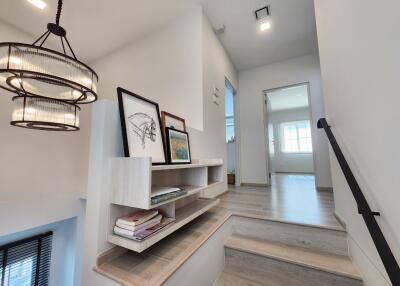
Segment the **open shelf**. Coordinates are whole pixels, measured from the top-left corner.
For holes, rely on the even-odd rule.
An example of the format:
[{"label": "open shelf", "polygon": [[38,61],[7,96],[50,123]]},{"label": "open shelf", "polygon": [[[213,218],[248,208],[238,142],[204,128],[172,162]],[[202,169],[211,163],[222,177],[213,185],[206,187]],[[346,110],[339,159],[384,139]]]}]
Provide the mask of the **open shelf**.
[{"label": "open shelf", "polygon": [[139,242],[120,236],[113,234],[111,229],[108,237],[108,241],[116,245],[132,250],[136,252],[141,252],[148,248],[167,236],[215,206],[219,203],[219,199],[204,199],[198,198],[193,201],[175,210],[175,221],[150,236],[144,240]]},{"label": "open shelf", "polygon": [[[152,166],[150,158],[114,158],[111,160],[110,175],[111,203],[118,205],[142,209],[152,209],[196,194],[220,183],[223,184],[222,167],[222,160],[217,159],[198,161],[193,164],[177,165],[168,165]],[[187,194],[155,204],[151,204],[152,190],[156,187],[178,187],[185,186],[185,190]]]},{"label": "open shelf", "polygon": [[[218,204],[220,200],[201,198],[205,192],[223,187],[224,182],[222,174],[223,163],[221,159],[202,160],[196,161],[192,164],[178,165],[168,165],[152,166],[151,158],[112,158],[110,162],[110,175],[109,179],[110,199],[110,208],[107,240],[111,243],[137,252],[141,252]],[[113,229],[117,218],[133,213],[142,209],[158,209],[165,217],[174,218],[174,222],[166,226],[142,241],[137,241],[113,234]],[[163,187],[178,187],[187,192],[178,197],[163,201],[153,205],[151,199],[157,189]]]},{"label": "open shelf", "polygon": [[166,204],[182,199],[196,194],[200,192],[201,191],[206,189],[206,187],[191,186],[181,185],[182,186],[177,186],[187,191],[187,193],[181,196],[155,204],[151,204],[151,208],[156,208],[162,205]]}]

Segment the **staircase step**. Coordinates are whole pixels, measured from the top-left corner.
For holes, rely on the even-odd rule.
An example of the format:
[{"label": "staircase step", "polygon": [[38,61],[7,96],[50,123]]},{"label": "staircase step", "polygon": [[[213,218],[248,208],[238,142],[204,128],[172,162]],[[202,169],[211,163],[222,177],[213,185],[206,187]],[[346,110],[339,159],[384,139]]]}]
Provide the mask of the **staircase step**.
[{"label": "staircase step", "polygon": [[302,247],[288,245],[272,241],[262,240],[234,235],[227,238],[225,242],[226,266],[236,268],[241,274],[245,273],[248,277],[252,277],[252,281],[260,283],[267,281],[273,285],[278,286],[297,285],[311,286],[324,285],[351,285],[357,286],[362,285],[362,281],[361,276],[348,257],[329,253],[316,251]]},{"label": "staircase step", "polygon": [[347,234],[343,228],[339,227],[331,227],[308,225],[276,219],[262,219],[250,218],[235,216],[233,223],[232,234],[236,235],[249,237],[257,239],[264,239],[277,242],[306,248],[329,253],[346,256],[348,255]]},{"label": "staircase step", "polygon": [[[225,267],[225,268],[220,274],[217,279],[214,283],[213,286],[275,286],[271,284],[265,284],[268,282],[262,280],[262,277],[260,277],[256,278],[255,275],[247,275],[246,273],[242,273],[237,269],[233,267]],[[258,281],[262,281],[263,282],[256,282]]]}]

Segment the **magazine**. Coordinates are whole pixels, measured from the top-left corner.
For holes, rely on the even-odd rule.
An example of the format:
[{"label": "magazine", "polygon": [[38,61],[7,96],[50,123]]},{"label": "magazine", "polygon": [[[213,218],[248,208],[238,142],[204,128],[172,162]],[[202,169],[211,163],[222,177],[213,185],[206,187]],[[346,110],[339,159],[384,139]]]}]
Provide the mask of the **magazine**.
[{"label": "magazine", "polygon": [[123,217],[118,219],[116,223],[120,223],[126,225],[134,226],[139,225],[149,220],[154,217],[158,214],[158,210],[150,210],[146,211],[139,211],[128,216]]},{"label": "magazine", "polygon": [[153,226],[161,222],[162,216],[161,214],[160,214],[146,222],[139,225],[134,226],[128,225],[122,223],[117,221],[116,226],[117,227],[124,230],[132,232],[136,232]]},{"label": "magazine", "polygon": [[175,221],[175,219],[171,218],[162,218],[161,222],[154,226],[150,228],[143,230],[132,236],[125,235],[117,233],[115,234],[137,241],[142,241],[146,239],[148,237],[154,234],[159,231],[166,226],[171,223]]},{"label": "magazine", "polygon": [[151,198],[151,203],[152,205],[160,203],[174,198],[182,196],[188,193],[186,192],[188,191],[180,190],[178,191],[176,191],[162,195],[156,196]]}]

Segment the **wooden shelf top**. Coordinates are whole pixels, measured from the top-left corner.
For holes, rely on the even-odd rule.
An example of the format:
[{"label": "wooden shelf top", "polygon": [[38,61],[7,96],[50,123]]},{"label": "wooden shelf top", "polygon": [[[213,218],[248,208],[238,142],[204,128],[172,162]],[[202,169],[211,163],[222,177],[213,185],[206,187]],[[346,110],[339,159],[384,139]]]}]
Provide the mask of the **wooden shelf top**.
[{"label": "wooden shelf top", "polygon": [[197,199],[197,200],[183,207],[176,210],[176,214],[175,221],[146,239],[140,242],[136,241],[123,237],[113,234],[108,234],[108,240],[109,242],[127,249],[129,249],[139,253],[143,251],[164,238],[183,226],[215,206],[219,203],[219,199]]},{"label": "wooden shelf top", "polygon": [[186,164],[168,165],[158,165],[152,166],[152,170],[155,171],[168,170],[181,169],[185,169],[198,168],[205,167],[222,166],[222,163],[218,163],[214,162],[216,163],[204,163]]}]

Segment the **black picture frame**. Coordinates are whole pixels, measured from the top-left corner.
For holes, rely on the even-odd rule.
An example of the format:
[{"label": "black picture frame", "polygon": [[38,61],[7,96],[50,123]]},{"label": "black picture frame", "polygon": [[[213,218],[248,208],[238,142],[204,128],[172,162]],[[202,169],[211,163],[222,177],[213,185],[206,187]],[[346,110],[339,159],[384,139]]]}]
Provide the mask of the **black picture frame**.
[{"label": "black picture frame", "polygon": [[161,138],[162,142],[163,155],[164,161],[162,162],[152,162],[153,165],[164,165],[168,164],[165,147],[165,142],[163,134],[162,136],[161,121],[159,107],[158,103],[157,103],[139,95],[120,87],[117,88],[118,102],[120,117],[121,127],[123,143],[124,153],[125,157],[132,157],[132,152],[130,151],[126,124],[125,113],[124,101],[123,96],[128,95],[152,105],[154,105],[157,115],[158,125],[160,129]]},{"label": "black picture frame", "polygon": [[[165,129],[167,150],[168,163],[171,165],[190,164],[192,163],[191,156],[190,143],[189,139],[189,135],[187,132],[178,130],[171,128],[166,127]],[[171,155],[171,147],[170,136],[170,132],[173,132],[182,134],[186,136],[187,140],[188,155],[189,155],[188,161],[183,161],[185,162],[179,161],[174,161]]]}]

